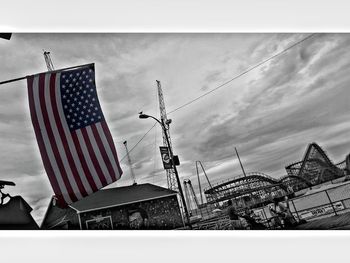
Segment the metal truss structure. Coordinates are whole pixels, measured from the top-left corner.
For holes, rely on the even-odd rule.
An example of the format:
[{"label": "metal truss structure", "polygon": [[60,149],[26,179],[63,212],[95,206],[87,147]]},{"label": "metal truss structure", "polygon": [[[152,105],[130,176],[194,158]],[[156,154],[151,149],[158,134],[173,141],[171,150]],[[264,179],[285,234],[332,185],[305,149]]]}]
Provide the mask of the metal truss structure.
[{"label": "metal truss structure", "polygon": [[320,184],[344,176],[344,171],[341,167],[342,162],[336,165],[331,161],[325,152],[319,145],[315,143],[310,143],[305,153],[303,160],[299,162],[296,162],[285,167],[288,175],[301,178],[309,182],[313,185]]},{"label": "metal truss structure", "polygon": [[[165,105],[162,88],[161,85],[160,81],[156,80],[157,84],[158,95],[160,112],[160,116],[165,126],[166,126],[166,130],[167,134],[166,135],[164,130],[162,131],[163,135],[163,145],[167,147],[172,147],[171,142],[171,140],[169,128],[169,124],[172,120],[168,120]],[[173,168],[171,169],[166,169],[167,181],[168,189],[176,191],[178,191],[178,187],[175,172]],[[167,141],[166,136],[168,136],[170,146]]]},{"label": "metal truss structure", "polygon": [[302,161],[291,164],[286,167],[287,175],[277,179],[271,177],[265,174],[257,172],[247,174],[246,176],[241,176],[219,183],[212,185],[204,190],[205,195],[208,203],[211,204],[225,201],[230,199],[235,202],[237,207],[255,207],[263,205],[270,202],[275,198],[279,198],[290,195],[303,189],[348,175],[350,175],[350,153],[342,162],[335,164],[331,161],[323,149],[315,143],[308,144],[308,146]]},{"label": "metal truss structure", "polygon": [[306,188],[309,188],[313,186],[309,181],[301,177],[290,175],[286,175],[280,178],[279,177],[279,182],[286,186],[290,193],[291,192],[296,192]]},{"label": "metal truss structure", "polygon": [[[190,211],[193,210],[200,208],[200,205],[197,198],[195,193],[191,182],[189,179],[185,179],[183,182],[184,184],[184,188],[186,200],[186,202]],[[193,203],[192,201],[193,199]]]},{"label": "metal truss structure", "polygon": [[259,206],[265,203],[268,203],[272,201],[272,199],[281,197],[289,194],[289,191],[286,185],[282,184],[279,180],[273,178],[265,174],[257,172],[252,172],[254,173],[249,173],[245,176],[240,176],[236,178],[214,185],[210,188],[204,190],[208,203],[222,202],[226,200],[230,199],[236,202],[236,207],[247,207],[245,206],[254,207]]}]

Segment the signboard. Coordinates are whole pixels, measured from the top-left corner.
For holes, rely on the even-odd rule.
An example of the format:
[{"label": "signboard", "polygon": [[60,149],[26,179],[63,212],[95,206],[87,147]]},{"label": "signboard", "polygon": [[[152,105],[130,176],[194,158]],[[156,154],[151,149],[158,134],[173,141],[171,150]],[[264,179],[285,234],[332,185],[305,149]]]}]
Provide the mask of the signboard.
[{"label": "signboard", "polygon": [[172,162],[170,158],[168,147],[164,146],[160,146],[160,151],[163,164],[165,170],[166,169],[171,169],[172,167]]},{"label": "signboard", "polygon": [[[327,204],[327,205],[315,208],[310,209],[300,212],[298,212],[300,218],[305,220],[308,219],[321,216],[324,215],[329,214],[334,212],[333,208],[331,204]],[[334,203],[333,204],[335,211],[337,211],[344,210],[344,206],[342,202],[340,201]]]}]

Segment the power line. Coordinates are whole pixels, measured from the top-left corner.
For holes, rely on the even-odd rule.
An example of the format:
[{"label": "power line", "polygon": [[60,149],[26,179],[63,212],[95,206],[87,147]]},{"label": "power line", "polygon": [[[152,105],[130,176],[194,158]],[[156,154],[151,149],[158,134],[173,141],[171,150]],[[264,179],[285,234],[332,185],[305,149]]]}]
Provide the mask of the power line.
[{"label": "power line", "polygon": [[[139,140],[129,151],[129,153],[133,151],[137,146],[147,135],[155,126],[157,123],[156,121],[151,128],[142,136]],[[128,156],[126,155],[122,157],[120,161],[121,162]]]},{"label": "power line", "polygon": [[[298,45],[304,42],[314,36],[317,33],[313,33],[298,41],[279,52],[272,56],[247,69],[234,77],[218,86],[211,90],[195,98],[180,106],[169,112],[167,113],[169,114],[173,113],[197,101],[206,96],[223,87],[242,76],[257,68],[275,58],[279,56]],[[138,144],[142,141],[151,130],[155,127],[156,123],[154,123],[154,124],[140,139],[130,150],[129,153],[136,148]],[[124,160],[126,157],[125,155],[120,161],[120,162]],[[214,165],[214,167],[216,166],[218,165]]]},{"label": "power line", "polygon": [[313,33],[304,38],[297,42],[291,45],[279,52],[272,56],[253,66],[247,69],[241,73],[237,75],[231,79],[225,82],[213,89],[197,97],[178,107],[168,113],[169,114],[170,114],[179,110],[193,103],[206,96],[223,87],[242,76],[273,59],[289,50],[307,40],[315,35],[315,33]]}]

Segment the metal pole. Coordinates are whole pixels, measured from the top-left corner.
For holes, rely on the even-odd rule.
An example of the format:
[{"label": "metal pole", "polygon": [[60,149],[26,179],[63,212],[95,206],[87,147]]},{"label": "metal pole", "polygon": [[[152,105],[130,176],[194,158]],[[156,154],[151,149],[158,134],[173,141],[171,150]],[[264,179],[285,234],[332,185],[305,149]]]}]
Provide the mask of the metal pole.
[{"label": "metal pole", "polygon": [[298,219],[298,221],[300,221],[300,217],[296,208],[293,200],[291,200],[293,206]]},{"label": "metal pole", "polygon": [[331,200],[327,191],[326,189],[325,192],[331,205],[335,215],[338,215]]},{"label": "metal pole", "polygon": [[136,183],[136,179],[132,166],[131,159],[129,153],[129,151],[127,145],[127,141],[124,141],[123,143],[126,149],[127,156],[129,168],[130,168],[130,171],[133,182],[133,186],[134,185],[138,184]]},{"label": "metal pole", "polygon": [[[181,184],[176,166],[174,160],[174,158],[171,144],[170,144],[165,125],[163,119],[161,119],[161,125],[164,131],[165,137],[167,141],[169,147],[169,151],[170,157],[172,161],[173,168],[175,173],[178,186],[178,187],[183,204],[185,212],[185,215],[189,226],[191,230],[192,228],[190,221],[189,213],[188,212],[186,203],[185,198],[183,193]],[[159,122],[160,121],[155,118],[153,119],[155,119]]]},{"label": "metal pole", "polygon": [[22,78],[17,78],[4,81],[0,82],[0,85],[9,83],[21,80],[28,78],[26,77],[20,77]]},{"label": "metal pole", "polygon": [[268,226],[268,228],[271,228],[270,224],[265,211],[263,206],[262,210],[265,217],[266,222]]},{"label": "metal pole", "polygon": [[240,165],[244,175],[245,178],[246,176],[246,174],[242,164],[237,150],[235,146],[235,148],[236,154],[238,158]]},{"label": "metal pole", "polygon": [[203,206],[203,199],[201,186],[199,174],[198,168],[198,164],[197,163],[200,161],[196,161],[195,165],[196,164],[196,168],[198,180],[199,190],[201,199],[201,203]]},{"label": "metal pole", "polygon": [[[65,70],[77,68],[83,67],[91,65],[94,65],[94,63],[90,63],[88,64],[84,64],[82,65],[69,67],[61,69],[50,71],[46,71],[52,73],[59,72]],[[30,75],[23,77],[17,78],[4,81],[2,81],[1,80],[0,85],[13,82],[25,79],[30,76],[37,75],[35,74],[31,75]],[[47,72],[43,72],[41,73],[45,73]],[[40,74],[39,72],[38,74]]]}]

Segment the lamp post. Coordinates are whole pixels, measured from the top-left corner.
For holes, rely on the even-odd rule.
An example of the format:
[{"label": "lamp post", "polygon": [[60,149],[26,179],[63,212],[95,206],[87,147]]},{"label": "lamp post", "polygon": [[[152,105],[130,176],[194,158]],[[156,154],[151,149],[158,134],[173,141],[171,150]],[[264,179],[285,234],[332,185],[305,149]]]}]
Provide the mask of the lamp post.
[{"label": "lamp post", "polygon": [[140,112],[139,114],[139,118],[142,119],[152,118],[160,124],[164,132],[165,137],[168,145],[168,148],[169,152],[176,178],[178,186],[179,191],[184,208],[185,214],[187,220],[188,226],[189,224],[190,229],[192,229],[191,222],[190,224],[190,219],[186,203],[185,198],[183,193],[181,184],[176,166],[174,161],[174,157],[172,149],[167,133],[167,129],[164,123],[163,119],[161,119],[161,121],[154,117]]}]

